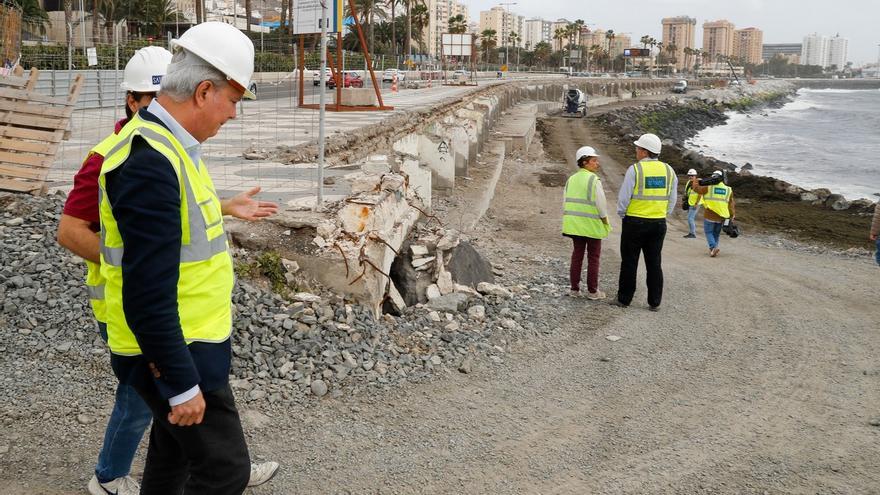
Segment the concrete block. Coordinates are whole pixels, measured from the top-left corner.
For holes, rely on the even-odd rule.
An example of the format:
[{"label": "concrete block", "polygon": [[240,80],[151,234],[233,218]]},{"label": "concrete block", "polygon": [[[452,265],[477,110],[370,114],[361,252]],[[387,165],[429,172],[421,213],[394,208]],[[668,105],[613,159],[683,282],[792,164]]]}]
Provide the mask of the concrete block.
[{"label": "concrete block", "polygon": [[377,106],[377,101],[375,91],[370,88],[343,88],[341,91],[341,99],[340,101],[343,106]]}]

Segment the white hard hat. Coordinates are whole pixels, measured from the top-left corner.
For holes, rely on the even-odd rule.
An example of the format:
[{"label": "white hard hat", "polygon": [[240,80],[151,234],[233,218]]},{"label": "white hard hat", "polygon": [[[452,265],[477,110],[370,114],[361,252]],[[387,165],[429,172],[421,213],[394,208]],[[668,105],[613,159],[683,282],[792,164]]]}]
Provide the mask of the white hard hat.
[{"label": "white hard hat", "polygon": [[580,160],[583,157],[599,157],[593,147],[585,146],[578,149],[576,153],[576,162]]},{"label": "white hard hat", "polygon": [[256,95],[249,89],[250,81],[254,71],[254,49],[253,42],[243,33],[232,25],[221,22],[210,21],[199,24],[189,29],[178,39],[171,41],[173,51],[184,49],[199,57],[224,74],[233,86],[243,91],[245,99],[256,99]]},{"label": "white hard hat", "polygon": [[696,170],[692,168],[687,171],[687,175],[690,176],[696,176],[697,174]]},{"label": "white hard hat", "polygon": [[640,136],[638,140],[633,143],[637,146],[642,148],[652,153],[660,155],[661,149],[661,143],[660,138],[653,134],[647,133]]},{"label": "white hard hat", "polygon": [[149,46],[137,50],[127,63],[124,70],[123,81],[120,86],[124,91],[142,92],[146,93],[159,91],[162,77],[166,75],[168,66],[173,55],[167,50],[158,46]]},{"label": "white hard hat", "polygon": [[719,170],[715,170],[714,172],[713,170],[712,176],[718,177],[723,175],[723,172]]}]

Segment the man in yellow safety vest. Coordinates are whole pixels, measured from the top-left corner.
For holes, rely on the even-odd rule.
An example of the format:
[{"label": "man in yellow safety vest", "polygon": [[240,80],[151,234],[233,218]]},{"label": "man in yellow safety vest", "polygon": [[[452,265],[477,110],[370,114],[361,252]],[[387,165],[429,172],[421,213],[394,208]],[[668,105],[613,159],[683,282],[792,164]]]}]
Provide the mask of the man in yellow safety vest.
[{"label": "man in yellow safety vest", "polygon": [[622,230],[620,244],[621,263],[617,298],[614,304],[621,307],[628,307],[635,293],[637,272],[640,255],[644,252],[648,293],[647,300],[651,311],[658,311],[662,300],[663,278],[661,262],[661,253],[667,229],[666,218],[676,204],[677,190],[677,176],[669,165],[659,160],[662,144],[657,136],[649,133],[641,136],[635,141],[637,162],[628,168],[619,192],[617,212],[622,219]]},{"label": "man in yellow safety vest", "polygon": [[[732,188],[721,182],[714,185],[700,186],[695,176],[691,180],[691,189],[702,196],[705,207],[704,214],[704,231],[706,236],[710,257],[716,257],[719,253],[720,235],[725,224],[735,218],[735,205]],[[716,178],[723,178],[723,173],[717,170],[711,175]]]}]

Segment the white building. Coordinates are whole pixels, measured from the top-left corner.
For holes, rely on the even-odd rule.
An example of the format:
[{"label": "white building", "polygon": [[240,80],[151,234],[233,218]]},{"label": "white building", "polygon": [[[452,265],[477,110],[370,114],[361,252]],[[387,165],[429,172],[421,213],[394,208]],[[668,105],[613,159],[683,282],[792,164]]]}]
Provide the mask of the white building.
[{"label": "white building", "polygon": [[825,66],[828,67],[835,66],[839,70],[843,70],[846,66],[848,54],[848,39],[842,38],[838,35],[828,40],[828,58]]},{"label": "white building", "polygon": [[525,20],[523,24],[522,46],[529,50],[533,49],[538,43],[542,42],[551,43],[552,39],[551,29],[552,23],[539,18]]},{"label": "white building", "polygon": [[466,25],[469,21],[469,14],[467,6],[460,2],[455,0],[427,0],[426,5],[429,11],[429,22],[425,35],[427,51],[430,56],[435,57],[439,57],[441,53],[441,49],[442,33],[449,33],[449,19],[457,15],[462,15]]},{"label": "white building", "polygon": [[822,67],[826,67],[829,55],[829,41],[827,37],[814,33],[803,38],[801,57],[800,60],[802,65],[817,65]]}]

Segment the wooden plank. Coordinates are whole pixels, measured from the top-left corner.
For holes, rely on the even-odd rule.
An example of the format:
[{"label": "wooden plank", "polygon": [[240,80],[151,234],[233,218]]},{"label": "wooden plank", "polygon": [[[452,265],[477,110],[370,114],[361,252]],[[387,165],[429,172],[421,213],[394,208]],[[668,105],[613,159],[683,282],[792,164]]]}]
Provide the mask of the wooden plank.
[{"label": "wooden plank", "polygon": [[16,153],[0,150],[0,163],[9,163],[21,165],[26,165],[34,167],[43,167],[51,165],[52,157],[48,157],[44,155],[35,155],[20,153]]},{"label": "wooden plank", "polygon": [[25,114],[41,116],[65,118],[71,116],[74,109],[73,107],[58,107],[46,105],[32,104],[19,100],[8,100],[0,99],[0,111],[8,111]]},{"label": "wooden plank", "polygon": [[28,82],[25,88],[26,91],[31,92],[35,90],[38,81],[39,71],[37,68],[33,67],[30,72],[29,79],[28,77]]},{"label": "wooden plank", "polygon": [[9,126],[4,126],[0,125],[0,138],[26,139],[36,141],[41,141],[56,144],[60,142],[65,135],[65,131],[45,131]]},{"label": "wooden plank", "polygon": [[4,150],[15,151],[48,155],[54,155],[57,147],[44,142],[39,142],[25,141],[21,139],[12,139],[0,138],[0,149]]},{"label": "wooden plank", "polygon": [[0,189],[2,189],[19,192],[31,192],[40,190],[43,186],[42,182],[36,182],[20,181],[0,178]]},{"label": "wooden plank", "polygon": [[29,81],[27,78],[11,76],[2,76],[0,79],[0,86],[4,86],[22,88],[26,86]]},{"label": "wooden plank", "polygon": [[[20,100],[24,100],[63,106],[72,106],[75,102],[71,103],[67,98],[47,96],[31,91],[27,91],[8,88],[0,88],[0,98]],[[81,75],[76,78],[81,79]]]},{"label": "wooden plank", "polygon": [[66,130],[68,123],[68,119],[64,118],[44,117],[39,117],[13,113],[9,112],[0,112],[0,124],[4,124],[19,127],[26,127],[35,128],[41,130]]},{"label": "wooden plank", "polygon": [[42,180],[47,176],[49,168],[43,168],[41,169],[35,168],[17,167],[0,163],[0,177],[4,176],[21,179]]},{"label": "wooden plank", "polygon": [[73,84],[70,89],[68,94],[67,103],[72,106],[74,106],[81,92],[85,86],[85,80],[84,75],[80,74],[76,76]]}]

